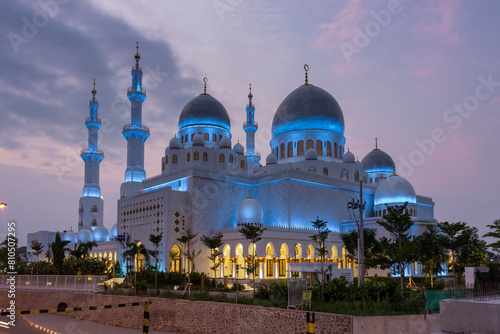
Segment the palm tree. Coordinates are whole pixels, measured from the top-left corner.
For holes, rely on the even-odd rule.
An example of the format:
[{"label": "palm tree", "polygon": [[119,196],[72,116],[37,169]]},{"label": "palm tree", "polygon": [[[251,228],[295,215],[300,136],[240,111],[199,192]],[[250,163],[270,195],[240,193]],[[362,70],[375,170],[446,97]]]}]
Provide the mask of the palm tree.
[{"label": "palm tree", "polygon": [[467,224],[464,222],[451,223],[447,222],[438,223],[438,227],[442,231],[442,235],[440,241],[442,245],[451,251],[452,259],[452,269],[454,281],[454,290],[457,286],[456,269],[456,253],[462,246],[468,242],[465,232],[467,228]]},{"label": "palm tree", "polygon": [[216,274],[217,269],[220,267],[220,262],[216,262],[220,254],[219,248],[223,244],[222,240],[223,236],[220,232],[213,236],[214,237],[202,236],[200,239],[205,246],[210,249],[211,253],[211,255],[207,257],[212,261],[213,265],[213,266],[209,268],[214,271],[214,275],[215,287],[217,287]]},{"label": "palm tree", "polygon": [[[326,240],[330,232],[331,232],[327,225],[328,222],[321,220],[318,216],[316,220],[311,222],[313,228],[317,230],[317,234],[310,236],[309,235],[310,239],[318,244],[318,248],[316,249],[321,260],[321,271],[322,277],[321,284],[323,289],[324,282],[326,277],[324,268],[324,264],[328,251],[325,245]],[[332,268],[330,267],[326,270],[328,271]]]},{"label": "palm tree", "polygon": [[38,270],[39,264],[38,266],[39,260],[39,256],[43,251],[44,245],[39,242],[38,240],[32,240],[31,244],[31,248],[32,254],[36,256],[37,258],[37,276],[38,274]]},{"label": "palm tree", "polygon": [[266,229],[259,225],[243,224],[239,231],[245,238],[251,242],[252,246],[252,256],[251,254],[249,264],[246,269],[248,273],[252,273],[253,293],[255,297],[255,272],[257,269],[258,263],[255,262],[256,258],[255,250],[255,246],[258,241],[262,240],[263,233]]},{"label": "palm tree", "polygon": [[[149,253],[148,251],[143,244],[139,244],[139,241],[135,240],[137,241],[131,243],[127,241],[126,245],[127,249],[125,250],[123,254],[126,259],[128,264],[130,260],[136,260],[136,258],[140,255],[142,255],[146,261],[149,259]],[[136,268],[135,267],[134,276],[134,282],[135,286],[134,293],[136,293],[137,277],[137,270],[140,268]],[[131,266],[127,265],[127,277],[129,274],[129,270]],[[137,267],[140,265],[138,264],[137,263]]]},{"label": "palm tree", "polygon": [[494,242],[487,245],[490,247],[497,252],[497,261],[499,261],[500,238],[500,219],[498,219],[493,222],[493,224],[486,225],[491,231],[483,235],[483,237],[490,237],[498,239]]},{"label": "palm tree", "polygon": [[161,233],[157,235],[151,234],[149,236],[149,241],[153,244],[154,244],[156,249],[154,251],[150,251],[150,253],[153,257],[155,260],[155,292],[157,289],[157,281],[158,261],[158,257],[159,253],[158,248],[163,236],[163,232],[161,232]]},{"label": "palm tree", "polygon": [[437,275],[441,270],[442,266],[448,259],[446,248],[440,243],[440,233],[435,226],[427,224],[426,229],[417,239],[417,249],[421,263],[423,264],[425,273],[431,275],[431,287],[433,287],[433,275]]},{"label": "palm tree", "polygon": [[201,251],[200,250],[197,254],[195,250],[191,250],[192,243],[196,242],[195,238],[197,237],[198,233],[194,234],[190,228],[186,228],[182,233],[180,238],[176,239],[183,244],[185,250],[183,254],[192,266],[188,266],[188,294],[190,297],[190,278],[192,270],[194,270],[194,261]]}]

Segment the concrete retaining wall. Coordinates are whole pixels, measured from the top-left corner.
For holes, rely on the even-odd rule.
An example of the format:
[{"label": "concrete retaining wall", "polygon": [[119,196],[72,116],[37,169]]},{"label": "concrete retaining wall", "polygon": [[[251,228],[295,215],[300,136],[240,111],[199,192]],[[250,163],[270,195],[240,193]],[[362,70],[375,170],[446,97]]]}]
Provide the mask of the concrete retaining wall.
[{"label": "concrete retaining wall", "polygon": [[354,317],[353,325],[353,334],[363,334],[367,333],[374,334],[401,334],[405,333],[418,334],[429,334],[437,332],[440,332],[439,314],[433,314],[425,316],[421,315],[393,316]]},{"label": "concrete retaining wall", "polygon": [[440,300],[441,326],[442,332],[465,333],[499,333],[500,329],[500,300],[485,301],[457,300]]},{"label": "concrete retaining wall", "polygon": [[[64,302],[70,307],[81,307],[125,303],[148,300],[152,301],[150,316],[151,321],[150,330],[169,331],[189,334],[216,333],[232,334],[243,333],[289,333],[304,334],[306,329],[306,313],[301,311],[243,305],[209,302],[202,302],[161,298],[147,298],[93,294],[60,292],[32,291],[16,291],[16,306],[17,310],[57,308],[60,303]],[[91,311],[72,312],[64,314],[77,319],[88,320],[110,325],[132,328],[142,328],[143,316],[143,307],[129,307]],[[324,313],[316,313],[316,334],[337,334],[352,333],[353,317]],[[0,304],[8,302],[7,291],[0,291]]]}]

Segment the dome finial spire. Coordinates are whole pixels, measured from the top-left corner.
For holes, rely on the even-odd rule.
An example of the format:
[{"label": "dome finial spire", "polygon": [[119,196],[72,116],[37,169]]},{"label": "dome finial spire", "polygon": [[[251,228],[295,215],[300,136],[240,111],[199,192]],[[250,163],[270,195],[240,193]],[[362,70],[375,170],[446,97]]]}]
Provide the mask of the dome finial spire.
[{"label": "dome finial spire", "polygon": [[139,52],[139,41],[136,41],[136,53],[134,58],[136,59],[136,65],[139,66],[140,55]]},{"label": "dome finial spire", "polygon": [[306,63],[304,66],[305,74],[305,85],[308,85],[308,75],[309,67]]},{"label": "dome finial spire", "polygon": [[208,81],[207,77],[204,77],[203,82],[204,80],[204,90],[203,95],[207,95],[206,91],[207,81]]},{"label": "dome finial spire", "polygon": [[378,138],[375,138],[375,149],[378,149]]},{"label": "dome finial spire", "polygon": [[94,99],[97,92],[95,86],[96,79],[94,77],[93,82],[93,88],[91,92],[93,96]]},{"label": "dome finial spire", "polygon": [[398,176],[396,173],[396,166],[394,162],[393,165],[393,174],[390,176]]},{"label": "dome finial spire", "polygon": [[251,194],[251,190],[249,190],[248,194],[249,192],[248,197],[248,198],[252,198]]}]

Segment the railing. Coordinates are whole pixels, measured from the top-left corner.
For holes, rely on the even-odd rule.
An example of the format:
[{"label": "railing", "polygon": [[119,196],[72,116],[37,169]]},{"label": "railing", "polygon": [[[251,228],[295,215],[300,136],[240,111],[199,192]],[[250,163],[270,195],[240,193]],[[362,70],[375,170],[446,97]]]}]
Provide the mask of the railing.
[{"label": "railing", "polygon": [[107,276],[89,275],[17,275],[13,276],[9,275],[0,275],[0,289],[10,289],[12,284],[11,277],[15,277],[15,288],[21,290],[58,290],[73,291],[94,292],[99,290],[103,284],[108,278]]},{"label": "railing", "polygon": [[94,103],[98,104],[98,100],[96,99],[91,99],[90,98],[89,103]]},{"label": "railing", "polygon": [[252,126],[257,126],[258,128],[258,122],[254,122],[254,124],[247,124],[249,123],[245,121],[243,124],[245,126],[249,125]]},{"label": "railing", "polygon": [[101,119],[97,118],[97,120],[91,120],[90,118],[86,118],[85,122],[88,123],[96,123],[101,124]]},{"label": "railing", "polygon": [[127,90],[127,94],[134,93],[139,93],[146,94],[146,90],[142,88],[141,89],[140,91],[137,90],[133,87],[129,87]]},{"label": "railing", "polygon": [[104,156],[104,152],[102,150],[90,151],[89,152],[88,148],[85,148],[81,150],[81,154],[95,154]]},{"label": "railing", "polygon": [[485,301],[496,300],[500,299],[500,282],[488,282],[486,283],[476,284],[474,288],[470,289],[460,289],[444,290],[444,299],[464,300]]},{"label": "railing", "polygon": [[150,130],[147,126],[143,125],[140,126],[138,125],[127,124],[123,126],[123,131],[132,130],[141,130],[147,132],[149,134],[150,134]]}]

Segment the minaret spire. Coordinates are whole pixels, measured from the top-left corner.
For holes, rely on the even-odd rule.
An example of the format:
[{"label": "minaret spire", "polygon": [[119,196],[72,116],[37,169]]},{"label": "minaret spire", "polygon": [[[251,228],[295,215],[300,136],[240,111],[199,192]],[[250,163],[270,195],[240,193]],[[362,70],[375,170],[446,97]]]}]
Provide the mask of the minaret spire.
[{"label": "minaret spire", "polygon": [[143,74],[142,69],[139,64],[140,57],[139,50],[139,42],[136,42],[136,53],[134,57],[136,62],[131,72],[132,80],[132,86],[127,89],[127,96],[131,103],[131,120],[130,124],[125,125],[122,132],[127,141],[127,167],[125,173],[125,179],[121,187],[121,198],[138,193],[140,184],[146,177],[146,173],[144,169],[144,143],[149,138],[150,132],[149,128],[142,124],[142,104],[146,98],[146,92],[142,85],[142,80]]},{"label": "minaret spire", "polygon": [[103,202],[99,182],[99,175],[100,163],[104,157],[104,152],[98,149],[98,131],[101,126],[101,121],[98,117],[98,102],[96,99],[97,92],[95,86],[95,79],[93,79],[93,87],[91,91],[92,97],[89,103],[89,116],[86,120],[85,124],[88,129],[88,147],[82,150],[80,155],[85,163],[85,175],[84,180],[83,195],[80,199],[79,216],[78,231],[84,227],[93,228],[102,223],[103,215]]},{"label": "minaret spire", "polygon": [[[249,102],[246,108],[247,120],[243,123],[243,128],[246,133],[246,149],[247,159],[250,164],[258,163],[260,160],[260,155],[255,152],[255,134],[258,128],[258,123],[254,122],[254,117],[255,107],[252,102],[253,95],[251,90],[252,86],[250,82],[249,87],[249,92],[248,96]],[[248,170],[251,171],[250,167]]]}]

